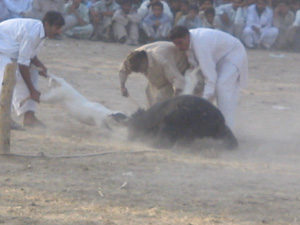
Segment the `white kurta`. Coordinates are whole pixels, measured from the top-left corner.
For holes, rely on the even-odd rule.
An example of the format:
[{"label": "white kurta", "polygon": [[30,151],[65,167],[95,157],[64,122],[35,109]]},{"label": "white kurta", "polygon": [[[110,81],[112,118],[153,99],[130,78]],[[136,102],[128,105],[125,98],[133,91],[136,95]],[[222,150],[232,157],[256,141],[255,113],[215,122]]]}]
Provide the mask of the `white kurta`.
[{"label": "white kurta", "polygon": [[244,88],[247,86],[248,74],[248,64],[247,55],[244,47],[240,41],[232,36],[224,32],[216,30],[204,28],[199,28],[197,29],[190,30],[190,46],[186,53],[190,64],[192,64],[195,68],[200,66],[205,80],[205,84],[204,88],[203,97],[210,100],[216,95],[218,106],[225,118],[226,124],[231,128],[233,127],[234,117],[238,100],[240,88]]},{"label": "white kurta", "polygon": [[[30,66],[31,61],[37,54],[38,50],[42,44],[45,36],[45,33],[43,25],[41,21],[32,19],[12,19],[0,23],[0,81],[2,82],[5,69],[6,65],[11,62],[15,61],[19,64],[27,66]],[[14,91],[13,102],[18,116],[28,111],[36,111],[36,102],[32,100],[27,100],[21,107],[19,102],[21,102],[30,95],[27,87],[18,69],[16,76],[16,85]],[[32,68],[30,70],[33,84],[36,88],[38,80],[38,73],[36,69]]]},{"label": "white kurta", "polygon": [[0,22],[4,21],[5,20],[10,18],[11,16],[10,12],[9,11],[6,6],[5,2],[2,1],[4,0],[0,0]]},{"label": "white kurta", "polygon": [[[223,4],[216,8],[216,14],[215,18],[216,28],[233,35],[234,33],[234,22],[236,17],[237,11],[233,6],[233,3],[228,3],[230,4]],[[227,15],[229,20],[229,24],[225,24],[222,18],[222,17],[225,13]]]},{"label": "white kurta", "polygon": [[300,11],[299,9],[296,13],[295,19],[293,23],[293,27],[294,26],[300,27]]},{"label": "white kurta", "polygon": [[[270,8],[266,7],[262,14],[259,16],[256,10],[256,4],[255,4],[248,7],[246,26],[245,27],[242,35],[242,39],[246,46],[250,48],[256,47],[256,46],[261,44],[264,47],[268,49],[274,44],[278,35],[279,30],[275,27],[273,27],[273,12]],[[256,33],[252,28],[254,26],[260,30],[260,32]]]},{"label": "white kurta", "polygon": [[32,0],[3,0],[6,4],[7,7],[11,14],[13,18],[19,18],[23,16],[20,14],[28,11],[31,10],[32,6]]}]

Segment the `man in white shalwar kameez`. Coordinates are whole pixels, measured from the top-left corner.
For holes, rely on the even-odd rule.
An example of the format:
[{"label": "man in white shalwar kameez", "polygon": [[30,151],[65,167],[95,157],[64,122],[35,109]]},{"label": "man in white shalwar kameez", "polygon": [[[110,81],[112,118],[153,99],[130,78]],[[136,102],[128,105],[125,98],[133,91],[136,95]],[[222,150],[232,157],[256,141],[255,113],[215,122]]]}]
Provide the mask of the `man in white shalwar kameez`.
[{"label": "man in white shalwar kameez", "polygon": [[39,101],[40,92],[37,89],[38,73],[46,77],[47,69],[41,61],[37,58],[37,53],[43,41],[46,36],[51,37],[60,33],[61,28],[64,24],[64,19],[60,13],[52,11],[50,11],[45,16],[42,22],[34,19],[11,19],[0,23],[0,82],[2,82],[6,65],[12,62],[17,62],[18,66],[16,74],[16,83],[13,95],[13,104],[18,116],[24,115],[23,126],[39,126],[43,124],[35,117],[36,105]]},{"label": "man in white shalwar kameez", "polygon": [[216,29],[220,30],[235,36],[235,28],[234,24],[238,8],[240,8],[242,1],[243,0],[233,0],[232,3],[222,5],[216,8],[216,14],[215,19]]},{"label": "man in white shalwar kameez", "polygon": [[236,109],[239,97],[240,88],[244,88],[247,86],[248,70],[248,63],[246,51],[242,43],[236,38],[224,32],[212,29],[202,28],[188,30],[184,27],[178,26],[172,29],[170,33],[170,38],[178,49],[186,52],[190,64],[195,68],[200,67],[204,77],[204,89],[202,97],[212,102],[216,96],[217,106],[224,115],[226,124],[231,128],[233,128]]},{"label": "man in white shalwar kameez", "polygon": [[256,4],[249,6],[248,9],[246,25],[243,31],[242,37],[241,37],[246,47],[250,48],[254,48],[260,46],[267,49],[271,48],[275,42],[279,32],[277,28],[273,26],[273,12],[271,8],[267,7],[267,0],[257,0]]}]

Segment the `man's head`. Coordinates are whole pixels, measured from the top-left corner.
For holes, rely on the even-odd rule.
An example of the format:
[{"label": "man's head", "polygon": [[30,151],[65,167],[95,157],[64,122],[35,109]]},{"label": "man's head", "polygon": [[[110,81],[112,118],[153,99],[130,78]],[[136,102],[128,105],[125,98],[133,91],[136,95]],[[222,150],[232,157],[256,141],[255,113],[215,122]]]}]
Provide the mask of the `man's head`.
[{"label": "man's head", "polygon": [[213,24],[215,16],[215,10],[214,8],[210,8],[204,11],[206,12],[204,13],[207,21],[211,24]]},{"label": "man's head", "polygon": [[189,9],[189,5],[190,6],[188,1],[187,0],[183,0],[181,3],[181,11],[183,14],[187,14]]},{"label": "man's head", "polygon": [[179,0],[171,0],[170,3],[171,9],[174,11],[179,11],[180,9],[181,1]]},{"label": "man's head", "polygon": [[154,16],[158,17],[162,15],[163,11],[163,4],[159,1],[157,2],[155,2],[151,4],[152,8],[152,12]]},{"label": "man's head", "polygon": [[121,7],[122,11],[126,14],[129,14],[131,10],[132,6],[132,1],[130,0],[123,0],[121,3]]},{"label": "man's head", "polygon": [[143,50],[141,51],[134,51],[129,54],[127,58],[128,59],[130,68],[132,72],[137,72],[144,73],[147,71],[148,65],[148,58],[146,53],[147,52]]},{"label": "man's head", "polygon": [[48,11],[44,17],[42,21],[43,22],[46,35],[46,36],[51,38],[61,33],[61,27],[65,25],[65,21],[63,17],[59,12],[53,11]]},{"label": "man's head", "polygon": [[113,0],[105,0],[105,5],[111,5],[113,2]]},{"label": "man's head", "polygon": [[241,6],[242,2],[242,0],[233,0],[232,3],[233,7],[235,10]]},{"label": "man's head", "polygon": [[266,1],[268,0],[257,0],[256,3],[256,10],[259,12],[263,12],[264,11],[266,7],[268,2]]},{"label": "man's head", "polygon": [[178,49],[182,51],[186,51],[189,49],[190,43],[190,35],[189,31],[186,27],[182,26],[175,26],[170,32],[169,37],[170,39]]},{"label": "man's head", "polygon": [[253,4],[257,1],[255,0],[243,0],[247,3],[244,5],[248,6]]},{"label": "man's head", "polygon": [[191,5],[189,8],[188,14],[188,18],[191,19],[195,19],[199,12],[199,10],[197,6],[195,5]]},{"label": "man's head", "polygon": [[82,0],[72,0],[72,4],[73,4],[75,8],[78,8],[82,2]]},{"label": "man's head", "polygon": [[282,1],[279,1],[277,6],[279,14],[284,15],[286,15],[287,14],[289,9],[288,10],[288,5],[285,1],[281,0]]},{"label": "man's head", "polygon": [[214,7],[213,6],[213,1],[211,0],[204,0],[200,2],[200,7],[202,10],[206,10],[206,9]]}]

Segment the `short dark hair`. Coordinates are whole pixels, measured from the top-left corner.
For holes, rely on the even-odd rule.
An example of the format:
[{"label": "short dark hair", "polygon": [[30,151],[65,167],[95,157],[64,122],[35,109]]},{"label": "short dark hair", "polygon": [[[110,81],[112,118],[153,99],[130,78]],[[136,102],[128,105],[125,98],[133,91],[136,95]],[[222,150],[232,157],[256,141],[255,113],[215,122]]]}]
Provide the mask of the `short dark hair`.
[{"label": "short dark hair", "polygon": [[197,5],[190,5],[189,7],[189,11],[193,10],[194,11],[198,13],[199,11],[199,9]]},{"label": "short dark hair", "polygon": [[181,3],[182,4],[189,6],[191,4],[186,0],[182,0]]},{"label": "short dark hair", "polygon": [[211,8],[206,9],[204,13],[206,16],[210,14],[215,15],[215,9],[211,7]]},{"label": "short dark hair", "polygon": [[60,13],[56,11],[48,11],[45,15],[42,21],[43,23],[47,22],[50,26],[56,26],[61,27],[65,25],[65,21],[64,18],[61,13]]},{"label": "short dark hair", "polygon": [[154,8],[155,7],[159,7],[163,10],[164,9],[163,4],[159,1],[157,2],[151,3],[151,7]]},{"label": "short dark hair", "polygon": [[210,1],[211,4],[213,4],[213,0],[201,0],[200,3],[201,6],[205,1]]},{"label": "short dark hair", "polygon": [[140,72],[140,65],[142,64],[143,60],[147,59],[147,56],[146,51],[142,50],[140,51],[134,51],[130,53],[127,57],[131,71],[136,72]]},{"label": "short dark hair", "polygon": [[188,28],[187,28],[184,26],[176,26],[172,28],[169,34],[170,41],[171,40],[173,40],[178,38],[182,38],[189,34],[189,32]]},{"label": "short dark hair", "polygon": [[133,3],[133,1],[131,0],[121,0],[120,5],[126,5],[124,4],[132,5]]}]

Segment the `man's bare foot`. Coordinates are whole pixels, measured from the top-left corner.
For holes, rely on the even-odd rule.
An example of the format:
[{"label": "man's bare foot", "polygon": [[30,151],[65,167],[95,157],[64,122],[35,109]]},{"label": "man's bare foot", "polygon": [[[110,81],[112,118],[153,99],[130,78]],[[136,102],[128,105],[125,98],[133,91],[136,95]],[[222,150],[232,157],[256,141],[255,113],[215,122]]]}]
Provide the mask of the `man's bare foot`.
[{"label": "man's bare foot", "polygon": [[26,127],[38,127],[42,128],[46,127],[46,125],[36,118],[34,112],[30,111],[29,111],[24,114],[23,126]]},{"label": "man's bare foot", "polygon": [[25,130],[22,126],[13,120],[11,119],[10,125],[10,129],[13,130]]}]

